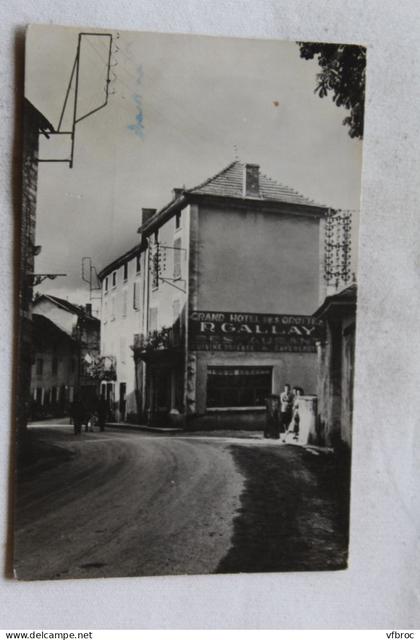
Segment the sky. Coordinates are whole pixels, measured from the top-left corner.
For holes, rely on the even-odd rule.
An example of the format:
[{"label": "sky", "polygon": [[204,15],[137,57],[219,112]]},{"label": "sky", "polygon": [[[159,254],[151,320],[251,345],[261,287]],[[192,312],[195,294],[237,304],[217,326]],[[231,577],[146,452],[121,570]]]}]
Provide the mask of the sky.
[{"label": "sky", "polygon": [[[89,302],[89,286],[81,280],[81,259],[89,255],[98,271],[137,243],[142,207],[159,208],[171,200],[173,187],[192,187],[220,171],[238,156],[241,161],[260,165],[262,172],[321,204],[336,208],[359,209],[362,150],[361,142],[350,138],[342,122],[347,112],[335,106],[330,98],[321,99],[314,93],[318,63],[300,59],[298,45],[292,42],[184,35],[107,31],[113,35],[111,62],[110,96],[106,107],[77,124],[73,168],[63,163],[43,163],[39,165],[36,241],[43,248],[36,260],[36,273],[67,273],[66,277],[47,281],[36,290],[64,297],[78,304]],[[49,26],[31,26],[27,35],[25,85],[25,95],[54,126],[58,125],[75,57],[79,32],[90,32],[94,30]],[[77,111],[79,117],[102,103],[104,98],[108,39],[96,36],[84,36],[82,40]],[[68,157],[69,147],[68,136],[41,139],[40,157]],[[72,83],[61,129],[67,129],[71,119],[75,96]]]}]

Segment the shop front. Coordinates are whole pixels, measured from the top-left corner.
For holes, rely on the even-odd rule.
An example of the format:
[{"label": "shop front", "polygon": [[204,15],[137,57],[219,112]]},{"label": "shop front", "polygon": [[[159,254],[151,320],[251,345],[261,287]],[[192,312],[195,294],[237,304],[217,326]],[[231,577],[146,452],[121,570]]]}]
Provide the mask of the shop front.
[{"label": "shop front", "polygon": [[228,312],[192,311],[189,321],[189,365],[187,371],[187,399],[188,415],[187,424],[189,428],[263,428],[265,417],[265,400],[271,393],[280,394],[285,384],[300,387],[307,394],[315,394],[317,386],[317,365],[316,344],[323,332],[323,322],[310,316],[277,315]]}]

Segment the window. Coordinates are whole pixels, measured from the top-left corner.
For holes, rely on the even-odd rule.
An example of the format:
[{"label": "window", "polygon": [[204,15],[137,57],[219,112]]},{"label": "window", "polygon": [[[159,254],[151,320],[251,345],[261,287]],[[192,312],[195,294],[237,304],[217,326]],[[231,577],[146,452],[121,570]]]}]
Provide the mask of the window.
[{"label": "window", "polygon": [[38,375],[42,375],[43,373],[43,359],[41,358],[37,358],[36,361],[36,374]]},{"label": "window", "polygon": [[105,292],[108,292],[109,284],[109,279],[107,276],[105,279]]},{"label": "window", "polygon": [[173,277],[176,278],[181,278],[181,256],[182,252],[181,245],[181,238],[176,238],[174,242],[174,264]]},{"label": "window", "polygon": [[207,390],[207,407],[211,408],[216,407],[220,408],[225,407],[251,407],[264,406],[266,397],[271,393],[272,379],[272,369],[269,367],[238,367],[231,366],[227,367],[208,367]]},{"label": "window", "polygon": [[157,307],[151,307],[149,311],[149,332],[152,332],[157,330],[158,320],[158,311]]},{"label": "window", "polygon": [[128,262],[125,262],[123,266],[123,277],[124,281],[128,279]]},{"label": "window", "polygon": [[140,273],[141,269],[141,255],[139,252],[136,256],[136,272],[139,273]]},{"label": "window", "polygon": [[58,367],[58,359],[55,355],[52,359],[52,375],[57,375]]},{"label": "window", "polygon": [[112,274],[112,286],[115,287],[116,285],[117,277],[117,273],[115,270]]},{"label": "window", "polygon": [[126,317],[127,315],[127,309],[128,303],[127,305],[128,299],[128,294],[127,290],[124,290],[122,293],[122,317]]},{"label": "window", "polygon": [[175,229],[177,230],[180,228],[181,224],[181,213],[180,211],[176,213],[175,220]]},{"label": "window", "polygon": [[133,283],[133,307],[136,311],[140,310],[140,283],[141,282],[137,281]]}]

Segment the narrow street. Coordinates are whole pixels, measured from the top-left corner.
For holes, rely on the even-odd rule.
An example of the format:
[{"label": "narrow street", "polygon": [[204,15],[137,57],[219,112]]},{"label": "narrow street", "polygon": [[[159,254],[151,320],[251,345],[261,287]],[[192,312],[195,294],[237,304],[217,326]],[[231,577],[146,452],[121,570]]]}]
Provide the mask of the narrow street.
[{"label": "narrow street", "polygon": [[322,478],[323,461],[299,447],[283,446],[254,438],[225,437],[218,435],[186,435],[166,436],[123,430],[73,435],[71,426],[54,422],[30,428],[31,436],[40,452],[36,459],[20,473],[16,507],[15,561],[17,577],[21,579],[48,579],[86,577],[191,574],[222,572],[342,568],[345,564],[345,543],[338,530],[337,507]]}]

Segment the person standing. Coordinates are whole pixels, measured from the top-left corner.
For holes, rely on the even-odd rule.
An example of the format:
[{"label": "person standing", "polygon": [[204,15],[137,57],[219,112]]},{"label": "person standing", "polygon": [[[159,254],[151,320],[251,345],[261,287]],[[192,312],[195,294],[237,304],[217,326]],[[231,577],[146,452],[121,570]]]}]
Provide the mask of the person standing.
[{"label": "person standing", "polygon": [[293,439],[298,441],[299,435],[300,416],[299,413],[299,402],[300,398],[303,394],[303,389],[300,387],[296,387],[294,397],[292,411],[292,416],[293,418],[289,428],[289,432],[293,433]]},{"label": "person standing", "polygon": [[285,383],[283,392],[280,395],[280,431],[282,440],[285,441],[285,435],[288,430],[289,425],[292,419],[292,413],[294,397],[292,395],[290,384]]},{"label": "person standing", "polygon": [[81,434],[83,422],[85,421],[86,412],[84,404],[82,401],[79,393],[77,393],[71,406],[70,410],[70,414],[73,421],[74,428],[74,432],[76,435]]}]

